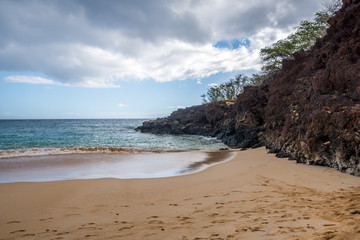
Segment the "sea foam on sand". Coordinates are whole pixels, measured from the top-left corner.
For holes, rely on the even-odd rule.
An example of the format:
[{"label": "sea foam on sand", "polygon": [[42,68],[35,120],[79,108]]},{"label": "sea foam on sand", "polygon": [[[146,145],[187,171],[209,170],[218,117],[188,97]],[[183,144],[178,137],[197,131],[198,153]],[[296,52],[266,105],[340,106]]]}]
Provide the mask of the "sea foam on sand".
[{"label": "sea foam on sand", "polygon": [[229,151],[213,152],[204,152],[200,151],[188,152],[162,152],[158,153],[150,152],[146,152],[132,153],[123,151],[123,153],[92,153],[64,154],[31,156],[12,158],[6,158],[0,159],[0,183],[13,182],[34,182],[64,180],[79,179],[110,178],[118,178],[122,179],[137,178],[144,178],[167,177],[190,173],[201,170],[220,161],[225,161],[235,154]]}]

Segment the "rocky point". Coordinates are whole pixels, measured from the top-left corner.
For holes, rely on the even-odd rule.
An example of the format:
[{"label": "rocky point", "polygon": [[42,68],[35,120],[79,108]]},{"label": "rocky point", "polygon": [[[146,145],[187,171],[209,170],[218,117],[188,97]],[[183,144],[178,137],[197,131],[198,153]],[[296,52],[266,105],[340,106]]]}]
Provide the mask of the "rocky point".
[{"label": "rocky point", "polygon": [[243,93],[238,96],[236,102],[217,102],[177,110],[168,117],[145,122],[136,130],[158,134],[196,134],[216,137],[228,145],[235,148],[244,148],[265,146],[279,157],[287,157],[300,163],[328,166],[353,175],[360,176],[360,0],[343,0],[343,6],[334,17],[329,20],[330,25],[325,36],[317,41],[312,49],[306,52],[298,52],[294,54],[294,59],[284,61],[282,70],[268,78],[262,85],[245,88]]}]

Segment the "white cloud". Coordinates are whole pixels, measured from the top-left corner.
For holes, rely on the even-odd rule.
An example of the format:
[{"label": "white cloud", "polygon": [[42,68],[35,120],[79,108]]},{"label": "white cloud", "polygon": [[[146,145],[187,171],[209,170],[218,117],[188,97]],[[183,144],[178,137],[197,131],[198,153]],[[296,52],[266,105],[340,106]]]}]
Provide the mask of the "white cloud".
[{"label": "white cloud", "polygon": [[[260,69],[259,49],[287,35],[300,20],[311,17],[323,0],[250,1],[240,0],[235,2],[231,0],[187,1],[116,1],[108,0],[105,4],[100,1],[46,1],[42,0],[26,1],[12,1],[2,0],[0,4],[0,19],[7,24],[0,24],[0,71],[20,73],[5,79],[10,82],[19,82],[37,84],[92,87],[120,87],[119,82],[125,81],[153,79],[159,82],[196,78],[200,83],[202,78],[221,72],[225,72]],[[250,39],[250,48],[242,47],[236,49],[216,48],[212,46],[219,40],[244,39]],[[47,77],[31,76],[22,76],[27,72],[33,72]]]},{"label": "white cloud", "polygon": [[294,31],[294,28],[292,27],[281,29],[276,29],[268,27],[267,27],[260,29],[253,35],[248,39],[251,41],[251,45],[253,49],[260,49],[273,43],[281,39],[285,38],[291,33]]},{"label": "white cloud", "polygon": [[177,109],[184,109],[187,107],[183,106],[168,106],[167,109],[174,109],[172,110]]},{"label": "white cloud", "polygon": [[[112,52],[109,50],[88,46],[78,46],[73,49],[63,50],[62,57],[53,59],[52,66],[48,66],[48,71],[59,80],[57,81],[38,77],[26,76],[15,76],[7,77],[13,82],[22,82],[48,84],[69,85],[91,87],[119,87],[118,82],[122,80],[136,80],[153,79],[159,82],[166,82],[176,80],[183,80],[189,78],[203,78],[219,72],[228,72],[239,70],[260,69],[258,52],[244,47],[236,49],[215,48],[210,44],[206,44],[199,46],[183,42],[170,40],[163,43],[161,49],[158,45],[148,44],[143,46],[139,46],[142,52],[142,58],[134,58],[126,56],[120,52]],[[77,56],[73,63],[68,62],[63,65],[64,59],[73,59],[73,55]],[[59,51],[66,46],[53,46],[53,51]],[[44,60],[39,60],[38,64],[49,64]],[[39,56],[37,59],[44,59]]]},{"label": "white cloud", "polygon": [[213,87],[217,87],[219,85],[216,83],[209,83],[208,86]]},{"label": "white cloud", "polygon": [[20,83],[39,84],[54,85],[58,85],[60,84],[52,80],[36,76],[27,76],[19,75],[15,75],[13,76],[9,76],[4,78],[5,81],[15,83]]},{"label": "white cloud", "polygon": [[189,78],[203,78],[219,72],[229,72],[239,70],[260,69],[258,52],[243,47],[236,49],[221,49],[213,47],[211,44],[205,44],[200,46],[196,46],[192,44],[176,41],[172,41],[163,43],[163,48],[157,49],[156,45],[151,48],[144,49],[144,55],[142,59],[137,61],[133,77],[138,79],[149,78],[155,79],[156,81],[163,82],[175,80],[181,80]]},{"label": "white cloud", "polygon": [[119,102],[118,107],[123,108],[128,106],[128,105],[121,103],[120,104]]}]

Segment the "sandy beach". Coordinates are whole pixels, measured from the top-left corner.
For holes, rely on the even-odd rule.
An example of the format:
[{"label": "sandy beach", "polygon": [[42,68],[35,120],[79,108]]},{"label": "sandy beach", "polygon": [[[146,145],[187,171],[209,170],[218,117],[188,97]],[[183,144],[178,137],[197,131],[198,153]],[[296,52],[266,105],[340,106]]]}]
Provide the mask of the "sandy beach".
[{"label": "sandy beach", "polygon": [[283,159],[276,158],[263,148],[238,152],[232,160],[208,168],[198,173],[174,177],[147,179],[106,179],[78,180],[32,183],[8,183],[0,184],[0,239],[179,239],[183,240],[208,239],[321,239],[360,239],[360,178],[344,174],[329,168],[304,165]]}]

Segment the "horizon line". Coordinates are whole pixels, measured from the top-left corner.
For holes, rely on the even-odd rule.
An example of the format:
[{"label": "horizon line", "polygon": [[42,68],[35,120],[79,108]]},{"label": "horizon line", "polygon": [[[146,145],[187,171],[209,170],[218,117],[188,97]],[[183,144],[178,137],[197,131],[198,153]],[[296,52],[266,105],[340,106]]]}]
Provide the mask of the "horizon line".
[{"label": "horizon line", "polygon": [[0,121],[7,120],[134,120],[151,119],[157,119],[153,117],[146,117],[134,118],[128,117],[130,118],[0,118]]}]

